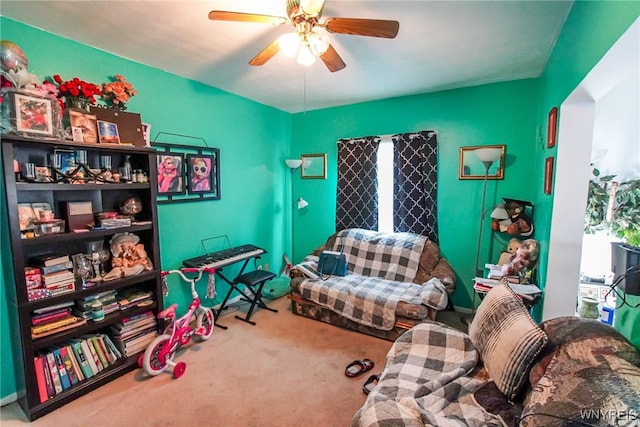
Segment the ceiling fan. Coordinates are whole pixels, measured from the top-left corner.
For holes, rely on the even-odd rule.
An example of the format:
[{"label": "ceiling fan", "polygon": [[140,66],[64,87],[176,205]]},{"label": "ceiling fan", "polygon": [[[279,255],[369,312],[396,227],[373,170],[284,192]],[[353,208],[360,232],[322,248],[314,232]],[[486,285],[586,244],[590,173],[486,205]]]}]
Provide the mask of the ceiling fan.
[{"label": "ceiling fan", "polygon": [[345,68],[345,63],[337,52],[332,46],[327,36],[314,31],[314,27],[324,27],[329,33],[334,33],[387,38],[395,38],[399,29],[398,21],[388,20],[349,18],[327,18],[323,23],[319,22],[325,0],[286,0],[286,9],[287,17],[215,10],[210,12],[208,17],[212,20],[266,23],[274,25],[281,25],[290,22],[295,28],[295,33],[285,34],[265,48],[249,61],[249,65],[258,66],[263,65],[280,51],[288,56],[297,57],[297,62],[304,65],[311,65],[318,56],[332,73]]}]

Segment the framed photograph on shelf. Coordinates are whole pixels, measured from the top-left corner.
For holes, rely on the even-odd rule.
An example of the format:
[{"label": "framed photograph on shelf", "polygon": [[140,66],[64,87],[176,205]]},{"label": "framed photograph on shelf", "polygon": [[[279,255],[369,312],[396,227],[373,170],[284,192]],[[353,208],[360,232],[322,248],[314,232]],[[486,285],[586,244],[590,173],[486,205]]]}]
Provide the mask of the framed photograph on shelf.
[{"label": "framed photograph on shelf", "polygon": [[119,144],[120,140],[118,131],[118,127],[115,123],[99,120],[97,122],[98,127],[99,143],[110,143]]},{"label": "framed photograph on shelf", "polygon": [[212,183],[214,158],[208,155],[195,155],[189,154],[187,157],[187,162],[188,168],[187,172],[189,183],[188,189],[190,194],[202,194],[214,192]]},{"label": "framed photograph on shelf", "polygon": [[70,108],[68,111],[69,118],[72,130],[73,140],[78,142],[97,143],[98,139],[97,123],[96,116],[88,113],[79,109],[74,109]]},{"label": "framed photograph on shelf", "polygon": [[75,158],[75,154],[74,150],[66,149],[54,149],[53,157],[52,161],[52,165],[62,173],[66,173],[72,171],[76,166]]},{"label": "framed photograph on shelf", "polygon": [[53,136],[55,131],[53,117],[53,109],[52,104],[53,100],[45,98],[41,98],[18,93],[14,93],[14,99],[16,126],[16,132],[37,135]]},{"label": "framed photograph on shelf", "polygon": [[141,126],[142,124],[143,137],[145,142],[145,146],[150,146],[150,139],[151,125],[147,123],[142,123]]},{"label": "framed photograph on shelf", "polygon": [[558,121],[557,112],[557,107],[552,107],[548,114],[547,133],[547,148],[552,148],[556,145],[557,129],[557,119]]},{"label": "framed photograph on shelf", "polygon": [[169,195],[184,194],[185,190],[184,179],[185,181],[184,164],[184,155],[181,153],[169,153],[167,154],[159,154],[157,157],[158,191],[158,195]]}]

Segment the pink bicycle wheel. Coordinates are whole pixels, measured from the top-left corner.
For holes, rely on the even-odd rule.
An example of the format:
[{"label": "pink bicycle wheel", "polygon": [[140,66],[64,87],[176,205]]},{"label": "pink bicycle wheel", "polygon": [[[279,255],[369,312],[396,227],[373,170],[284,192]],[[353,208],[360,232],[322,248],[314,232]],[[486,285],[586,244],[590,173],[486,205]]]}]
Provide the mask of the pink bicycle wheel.
[{"label": "pink bicycle wheel", "polygon": [[143,367],[147,373],[154,376],[159,374],[166,370],[168,366],[167,360],[171,360],[172,354],[167,354],[163,351],[169,343],[171,339],[169,335],[160,335],[153,341],[149,345],[145,351],[143,357]]},{"label": "pink bicycle wheel", "polygon": [[194,340],[196,337],[201,341],[209,339],[212,335],[215,327],[214,320],[215,322],[213,311],[209,308],[205,307],[201,307],[202,313],[198,315],[198,325],[202,328],[199,334],[194,335]]},{"label": "pink bicycle wheel", "polygon": [[184,373],[186,369],[186,363],[184,362],[178,362],[175,366],[173,372],[173,377],[177,379],[181,377]]}]

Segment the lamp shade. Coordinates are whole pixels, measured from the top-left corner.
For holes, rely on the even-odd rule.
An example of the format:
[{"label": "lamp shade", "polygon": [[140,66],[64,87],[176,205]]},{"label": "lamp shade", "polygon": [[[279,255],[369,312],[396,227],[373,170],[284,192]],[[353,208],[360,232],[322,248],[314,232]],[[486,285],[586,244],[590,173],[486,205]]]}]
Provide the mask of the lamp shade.
[{"label": "lamp shade", "polygon": [[300,159],[286,159],[285,162],[288,168],[295,169],[301,166],[302,162],[302,160]]},{"label": "lamp shade", "polygon": [[309,204],[308,202],[301,197],[299,197],[298,202],[298,206],[297,204],[298,209],[302,209],[308,206]]},{"label": "lamp shade", "polygon": [[507,210],[506,212],[505,206],[502,202],[501,204],[497,205],[490,214],[491,218],[501,220],[510,218],[509,217]]},{"label": "lamp shade", "polygon": [[501,157],[502,153],[502,148],[480,148],[474,150],[475,155],[480,161],[485,162],[493,162],[497,160]]}]

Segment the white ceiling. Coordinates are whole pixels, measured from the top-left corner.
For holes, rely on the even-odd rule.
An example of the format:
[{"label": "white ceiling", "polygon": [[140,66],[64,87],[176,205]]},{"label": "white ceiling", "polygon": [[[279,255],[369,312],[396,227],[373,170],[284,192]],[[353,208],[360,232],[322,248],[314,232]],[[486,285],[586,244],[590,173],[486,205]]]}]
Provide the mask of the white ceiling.
[{"label": "white ceiling", "polygon": [[280,35],[294,30],[289,24],[278,26],[256,23],[212,21],[207,18],[209,10],[219,10],[285,16],[285,0],[135,1],[18,1],[2,0],[0,13],[7,17],[147,65],[189,78],[291,113],[373,100],[539,76],[543,69],[574,1],[394,1],[326,0],[321,21],[329,17],[387,19],[400,21],[400,30],[395,40],[327,33],[333,45],[346,64],[345,69],[331,74],[320,60],[308,68],[279,53],[262,67],[249,66],[248,61]]}]

